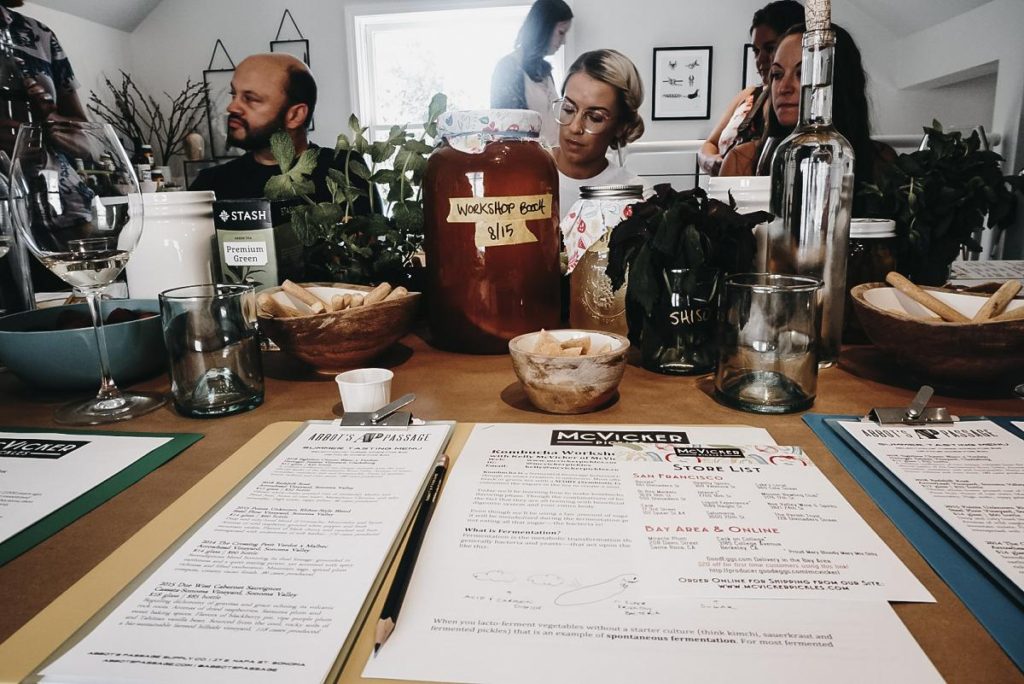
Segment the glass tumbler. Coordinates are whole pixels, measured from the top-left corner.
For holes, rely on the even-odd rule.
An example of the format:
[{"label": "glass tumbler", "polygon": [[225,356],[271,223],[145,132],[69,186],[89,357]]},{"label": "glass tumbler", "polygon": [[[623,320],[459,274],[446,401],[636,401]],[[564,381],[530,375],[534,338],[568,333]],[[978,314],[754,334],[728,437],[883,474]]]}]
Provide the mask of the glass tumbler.
[{"label": "glass tumbler", "polygon": [[190,417],[216,417],[246,411],[262,404],[264,397],[264,382],[257,328],[256,300],[254,286],[241,284],[209,284],[173,288],[159,294],[164,339],[169,356],[169,368],[173,401],[178,412]]},{"label": "glass tumbler", "polygon": [[723,313],[719,319],[719,362],[715,380],[715,396],[726,405],[746,411],[777,414],[809,409],[815,399],[818,367],[817,344],[820,308],[817,304],[822,284],[819,278],[761,273],[731,275],[726,281]]}]

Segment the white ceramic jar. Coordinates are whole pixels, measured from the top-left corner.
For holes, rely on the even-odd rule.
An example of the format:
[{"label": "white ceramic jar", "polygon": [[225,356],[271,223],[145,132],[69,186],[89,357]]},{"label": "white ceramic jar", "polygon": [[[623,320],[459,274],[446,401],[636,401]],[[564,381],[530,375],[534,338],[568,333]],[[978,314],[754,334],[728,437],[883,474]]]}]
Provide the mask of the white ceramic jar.
[{"label": "white ceramic jar", "polygon": [[140,240],[127,264],[127,278],[130,297],[155,300],[160,292],[176,287],[214,283],[215,233],[212,211],[213,191],[144,193],[144,226]]},{"label": "white ceramic jar", "polygon": [[[736,211],[741,214],[759,211],[769,211],[771,177],[767,176],[746,176],[744,177],[710,177],[708,183],[708,197],[728,204],[730,192],[736,203]],[[753,229],[757,241],[754,264],[754,271],[762,272],[766,270],[767,224],[759,224]]]}]

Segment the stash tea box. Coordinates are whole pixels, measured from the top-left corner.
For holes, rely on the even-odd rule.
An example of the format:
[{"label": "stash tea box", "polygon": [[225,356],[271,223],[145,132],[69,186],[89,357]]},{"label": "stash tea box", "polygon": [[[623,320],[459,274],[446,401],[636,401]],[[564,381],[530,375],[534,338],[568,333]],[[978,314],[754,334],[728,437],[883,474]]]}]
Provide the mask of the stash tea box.
[{"label": "stash tea box", "polygon": [[219,258],[220,283],[248,283],[256,286],[257,291],[276,286],[286,279],[303,280],[303,246],[291,227],[291,211],[299,202],[291,201],[282,202],[257,198],[253,199],[221,200],[213,202],[213,210]]}]

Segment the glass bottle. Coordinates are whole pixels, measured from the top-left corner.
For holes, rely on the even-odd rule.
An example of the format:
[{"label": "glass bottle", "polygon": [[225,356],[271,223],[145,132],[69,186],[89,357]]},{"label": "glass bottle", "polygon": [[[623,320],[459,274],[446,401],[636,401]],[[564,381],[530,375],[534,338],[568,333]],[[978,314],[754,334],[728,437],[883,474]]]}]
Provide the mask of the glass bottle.
[{"label": "glass bottle", "polygon": [[[799,124],[791,135],[781,142],[772,160],[771,175],[771,210],[776,218],[769,225],[767,267],[769,272],[821,278],[825,283],[820,295],[821,317],[819,344],[819,364],[826,367],[835,364],[839,354],[844,306],[848,239],[854,187],[854,156],[852,146],[835,128],[832,122],[833,77],[835,33],[831,30],[827,2],[807,3],[808,29],[803,35],[802,77]],[[824,17],[818,12],[812,23],[812,4],[825,6]]]},{"label": "glass bottle", "polygon": [[[9,120],[25,123],[32,123],[34,118],[27,90],[24,81],[24,74],[20,59],[16,54],[13,40],[9,28],[0,26],[0,116]],[[13,136],[17,133],[17,129],[10,129],[6,131]]]},{"label": "glass bottle", "polygon": [[[850,292],[855,286],[865,283],[884,281],[888,273],[896,269],[896,253],[897,245],[895,221],[888,219],[853,218],[851,222],[846,285],[846,311],[853,312],[853,301]],[[851,312],[844,317],[843,340],[846,344],[865,344],[869,341],[856,316]]]},{"label": "glass bottle", "polygon": [[[570,296],[569,319],[571,328],[597,330],[627,335],[628,331],[625,314],[625,285],[616,291],[611,289],[611,282],[606,274],[611,230],[630,214],[629,206],[643,200],[643,185],[638,185],[581,186],[579,199],[562,222],[563,239],[568,254],[579,257],[575,264],[570,256]],[[588,244],[596,235],[596,240]]]},{"label": "glass bottle", "polygon": [[[0,220],[6,224],[0,231],[0,247],[9,252],[7,258],[0,258],[0,315],[28,310],[35,308],[30,259],[27,250],[14,236],[7,204],[9,200],[7,178],[11,169],[5,154],[0,163]],[[0,118],[29,123],[34,119],[25,85],[23,73],[9,29],[4,25],[0,30]],[[6,132],[13,139],[17,132],[17,128],[8,128]]]}]

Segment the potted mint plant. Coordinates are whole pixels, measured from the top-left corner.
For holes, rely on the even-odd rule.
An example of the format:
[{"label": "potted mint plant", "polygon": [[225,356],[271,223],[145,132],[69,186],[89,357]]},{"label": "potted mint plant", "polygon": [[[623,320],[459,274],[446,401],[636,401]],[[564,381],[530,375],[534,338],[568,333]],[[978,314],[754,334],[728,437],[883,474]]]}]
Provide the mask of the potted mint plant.
[{"label": "potted mint plant", "polygon": [[626,312],[630,341],[640,347],[643,367],[670,374],[698,374],[713,371],[716,361],[715,335],[721,280],[729,274],[752,270],[756,246],[753,227],[772,218],[766,211],[742,215],[731,205],[711,199],[700,189],[677,191],[667,184],[655,186],[655,195],[646,201],[632,206],[631,215],[613,229],[609,243],[609,264],[606,272],[614,290],[626,285]]},{"label": "potted mint plant", "polygon": [[900,156],[882,174],[877,184],[866,188],[878,204],[873,213],[895,219],[897,230],[897,269],[914,282],[927,285],[942,285],[947,281],[952,263],[964,248],[977,254],[982,248],[975,236],[985,228],[1006,227],[1013,223],[1016,200],[1014,189],[1024,189],[1024,179],[1004,175],[1001,168],[1002,156],[983,148],[977,130],[965,138],[959,131],[945,132],[938,121],[933,121],[932,126],[923,128],[928,140],[924,149]]},{"label": "potted mint plant", "polygon": [[[287,133],[277,133],[272,138],[272,148],[282,173],[269,179],[264,192],[270,200],[304,199],[292,212],[292,227],[306,249],[306,279],[366,284],[383,282],[406,283],[423,239],[422,179],[437,133],[436,118],[447,107],[447,98],[438,93],[431,100],[421,136],[414,136],[405,126],[393,126],[384,140],[371,141],[366,136],[367,130],[353,113],[349,120],[349,131],[339,135],[334,149],[308,149],[298,156]],[[319,154],[331,154],[345,162],[338,168],[330,168],[327,182],[332,201],[316,203],[310,197],[315,188],[308,175],[316,168]],[[352,207],[361,196],[369,200],[371,214],[355,215]],[[366,186],[384,188],[382,201],[366,190]]]}]

